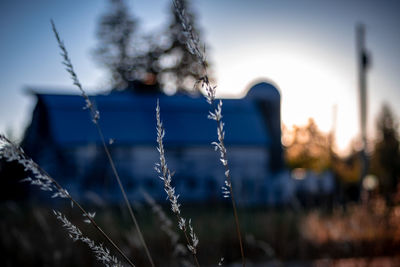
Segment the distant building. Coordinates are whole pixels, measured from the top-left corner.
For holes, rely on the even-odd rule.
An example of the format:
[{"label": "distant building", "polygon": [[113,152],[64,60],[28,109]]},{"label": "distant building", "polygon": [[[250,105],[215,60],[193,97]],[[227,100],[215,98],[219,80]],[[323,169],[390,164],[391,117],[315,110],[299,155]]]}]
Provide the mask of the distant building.
[{"label": "distant building", "polygon": [[[107,95],[90,96],[100,112],[100,125],[130,199],[139,201],[143,200],[142,189],[158,200],[166,200],[162,182],[158,177],[153,167],[159,158],[156,148],[156,125],[155,110],[157,98],[160,102],[161,114],[166,132],[164,140],[168,165],[174,172],[174,185],[183,202],[221,201],[221,189],[224,178],[224,170],[211,143],[217,140],[216,123],[206,118],[210,107],[203,97],[194,98],[186,95],[141,94],[115,91]],[[23,145],[26,152],[75,196],[82,199],[98,196],[106,201],[116,202],[121,200],[121,194],[114,178],[102,147],[100,137],[88,111],[83,109],[84,101],[80,95],[64,95],[36,93],[37,103],[32,116],[32,121],[25,134]],[[283,160],[281,140],[280,95],[277,89],[272,84],[261,82],[252,87],[243,99],[223,99],[223,112],[229,163],[239,202],[244,204],[259,203],[278,203],[284,201],[287,194],[277,189],[281,183],[277,182],[283,169]]]}]

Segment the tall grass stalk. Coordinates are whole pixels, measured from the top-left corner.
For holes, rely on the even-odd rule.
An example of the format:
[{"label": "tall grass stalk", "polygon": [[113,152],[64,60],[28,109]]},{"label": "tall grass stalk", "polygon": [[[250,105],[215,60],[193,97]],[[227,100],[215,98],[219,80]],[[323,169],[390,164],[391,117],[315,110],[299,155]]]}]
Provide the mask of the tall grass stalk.
[{"label": "tall grass stalk", "polygon": [[191,53],[195,56],[199,64],[203,67],[204,73],[203,77],[198,81],[196,82],[195,87],[199,82],[204,90],[205,88],[207,102],[211,105],[212,109],[209,113],[208,118],[217,121],[217,126],[218,142],[213,142],[216,151],[220,151],[220,160],[224,168],[225,181],[224,182],[225,186],[222,186],[224,197],[230,197],[233,209],[234,216],[237,234],[238,236],[243,267],[245,266],[245,257],[237,209],[232,185],[232,181],[227,157],[227,151],[224,142],[225,134],[224,127],[224,123],[222,120],[222,101],[220,100],[216,106],[215,101],[216,86],[211,85],[207,72],[207,63],[205,53],[205,49],[201,47],[199,38],[195,31],[194,31],[189,19],[186,14],[184,7],[181,0],[172,0],[175,8],[175,11],[179,18],[186,38],[186,44],[189,51]]},{"label": "tall grass stalk", "polygon": [[119,253],[132,267],[136,267],[113,241],[100,227],[96,222],[93,215],[85,210],[63,187],[44,170],[27,155],[25,153],[21,148],[12,142],[3,135],[0,134],[0,159],[4,158],[7,162],[16,161],[23,166],[25,171],[29,171],[34,177],[29,177],[23,180],[29,182],[33,185],[39,186],[41,190],[51,192],[53,192],[52,198],[58,197],[68,199],[71,201],[71,205],[77,207],[90,223]]},{"label": "tall grass stalk", "polygon": [[171,205],[171,209],[177,219],[179,228],[184,234],[186,240],[187,246],[193,257],[193,259],[197,267],[200,267],[197,257],[197,246],[199,241],[195,233],[191,224],[191,219],[189,219],[187,227],[186,219],[181,215],[181,205],[178,201],[179,195],[176,195],[175,188],[171,186],[172,178],[172,174],[167,165],[164,147],[163,140],[165,133],[161,119],[159,101],[157,100],[156,112],[157,128],[157,141],[158,145],[157,149],[159,153],[160,157],[160,162],[156,164],[155,170],[159,173],[159,177],[164,183],[164,189],[168,196]]},{"label": "tall grass stalk", "polygon": [[74,85],[80,90],[82,96],[85,100],[86,104],[85,108],[89,110],[92,117],[92,120],[95,125],[101,140],[102,145],[107,156],[107,158],[111,166],[113,174],[116,179],[123,196],[124,200],[129,212],[131,218],[134,224],[148,259],[152,267],[155,267],[154,262],[152,258],[136,218],[123,186],[114,162],[105,141],[104,135],[102,130],[99,124],[100,114],[85,92],[76,74],[66,48],[63,41],[62,41],[56,28],[55,23],[51,19],[52,28],[58,43],[58,45],[61,51],[61,55],[63,58],[63,63],[67,71],[70,75]]},{"label": "tall grass stalk", "polygon": [[106,266],[119,267],[124,266],[119,262],[117,258],[111,255],[109,250],[101,244],[97,244],[89,238],[83,235],[80,229],[69,221],[61,212],[57,211],[53,211],[53,212],[57,219],[63,223],[63,227],[67,229],[70,237],[75,241],[80,241],[84,243],[89,246],[89,247],[93,252],[96,256],[97,260],[101,262]]},{"label": "tall grass stalk", "polygon": [[187,255],[187,250],[185,246],[179,242],[179,234],[174,231],[173,228],[173,224],[172,220],[168,218],[168,217],[163,210],[163,209],[147,192],[143,191],[142,192],[142,193],[146,201],[150,206],[154,215],[156,216],[158,221],[160,225],[160,229],[169,237],[171,244],[173,247],[173,255],[175,256],[179,255],[179,254],[184,256]]}]

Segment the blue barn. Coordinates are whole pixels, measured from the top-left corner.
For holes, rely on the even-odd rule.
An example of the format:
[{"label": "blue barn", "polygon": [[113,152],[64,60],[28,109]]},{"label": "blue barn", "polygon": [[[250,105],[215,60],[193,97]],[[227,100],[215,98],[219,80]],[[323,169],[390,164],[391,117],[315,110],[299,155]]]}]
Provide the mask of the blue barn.
[{"label": "blue barn", "polygon": [[[161,109],[161,115],[166,133],[164,141],[168,165],[175,173],[173,178],[175,187],[183,202],[221,201],[222,197],[220,188],[223,184],[224,172],[217,154],[210,143],[217,140],[216,122],[206,118],[211,107],[203,97],[193,97],[181,94],[170,96],[162,94],[142,94],[124,91],[114,91],[106,95],[98,95],[90,96],[100,112],[99,122],[124,185],[131,201],[143,201],[143,190],[150,194],[157,200],[165,200],[162,181],[158,178],[153,166],[160,159],[156,147],[156,128],[155,107],[158,98]],[[37,103],[32,116],[32,121],[25,134],[23,145],[26,152],[74,195],[83,200],[98,198],[114,203],[121,200],[121,195],[106,158],[96,127],[91,121],[89,112],[83,109],[84,99],[79,95],[66,95],[35,93]],[[233,182],[240,203],[247,204],[280,203],[285,197],[277,180],[283,169],[283,160],[281,140],[280,95],[276,87],[269,83],[261,82],[252,87],[243,99],[223,99],[223,119],[225,123],[226,143]]]}]

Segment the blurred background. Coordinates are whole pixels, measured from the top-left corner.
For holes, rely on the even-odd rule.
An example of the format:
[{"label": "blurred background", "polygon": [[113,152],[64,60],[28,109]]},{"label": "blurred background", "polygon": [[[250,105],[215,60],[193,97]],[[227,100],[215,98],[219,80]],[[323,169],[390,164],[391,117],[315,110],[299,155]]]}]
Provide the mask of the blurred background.
[{"label": "blurred background", "polygon": [[[399,266],[400,213],[398,180],[400,175],[399,124],[400,76],[396,73],[400,66],[400,4],[396,1],[246,1],[184,1],[188,16],[207,54],[208,74],[217,88],[217,97],[222,99],[228,152],[249,264],[294,266]],[[183,266],[191,263],[179,238],[164,230],[165,219],[160,222],[155,211],[159,204],[172,221],[162,185],[152,167],[157,162],[155,109],[156,99],[160,99],[161,114],[166,130],[165,142],[169,166],[175,171],[174,182],[188,218],[192,218],[200,240],[199,259],[205,265],[216,265],[222,256],[227,264],[239,262],[240,257],[230,205],[222,196],[223,170],[210,142],[216,141],[216,125],[206,117],[210,108],[202,95],[205,91],[195,82],[204,75],[204,69],[186,49],[185,38],[170,1],[153,0],[145,1],[17,1],[0,2],[0,66],[2,81],[0,93],[0,132],[23,147],[28,154],[84,204],[97,211],[97,218],[140,267],[147,265],[138,237],[131,225],[95,128],[87,111],[82,109],[85,104],[61,63],[62,58],[49,21],[53,19],[67,48],[81,83],[100,111],[100,124],[138,217],[151,251],[159,266]],[[59,266],[96,265],[95,259],[83,245],[72,243],[53,217],[50,207],[60,209],[80,226],[82,217],[62,201],[50,201],[49,195],[18,181],[27,175],[17,163],[4,161],[0,163],[1,187],[1,247],[6,253],[5,266]]]}]

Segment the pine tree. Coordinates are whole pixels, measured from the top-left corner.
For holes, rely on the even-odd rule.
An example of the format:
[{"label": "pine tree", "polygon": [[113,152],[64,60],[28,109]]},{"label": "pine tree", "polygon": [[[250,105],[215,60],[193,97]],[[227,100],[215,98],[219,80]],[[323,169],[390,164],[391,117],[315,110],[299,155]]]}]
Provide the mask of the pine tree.
[{"label": "pine tree", "polygon": [[[159,63],[160,71],[159,80],[163,87],[168,91],[188,91],[194,93],[199,89],[194,87],[195,83],[204,75],[202,66],[197,61],[193,55],[186,49],[186,38],[182,29],[182,26],[173,6],[172,6],[171,11],[173,15],[166,34],[167,44],[165,49],[160,56]],[[196,24],[196,19],[195,14],[191,11],[190,6],[188,1],[181,1],[188,17],[194,30],[199,34],[198,28]],[[201,41],[204,39],[199,36]]]},{"label": "pine tree", "polygon": [[[138,22],[129,12],[125,0],[110,0],[110,7],[106,13],[101,17],[98,28],[97,35],[99,41],[95,53],[97,59],[111,74],[111,86],[114,88],[132,90],[136,92],[158,92],[162,90],[169,93],[186,91],[184,92],[198,93],[198,88],[193,87],[196,83],[203,75],[203,67],[198,64],[196,58],[186,49],[186,40],[181,25],[173,7],[171,8],[172,16],[171,22],[166,30],[162,33],[157,33],[142,35],[139,33]],[[195,31],[197,31],[194,14],[191,11],[187,1],[182,2]]]},{"label": "pine tree", "polygon": [[388,201],[396,193],[400,175],[400,146],[399,141],[398,124],[389,106],[384,105],[381,112],[378,117],[377,124],[378,139],[375,145],[372,157],[372,172],[378,176],[381,192],[386,195]]},{"label": "pine tree", "polygon": [[[110,0],[109,7],[106,13],[101,16],[98,27],[97,36],[99,41],[95,53],[96,58],[104,67],[110,71],[111,77],[111,87],[120,89],[131,88],[135,90],[143,90],[141,83],[148,78],[148,60],[146,55],[148,47],[143,46],[143,38],[138,33],[138,21],[129,13],[127,4],[122,0]],[[132,84],[137,84],[133,88]]]}]

